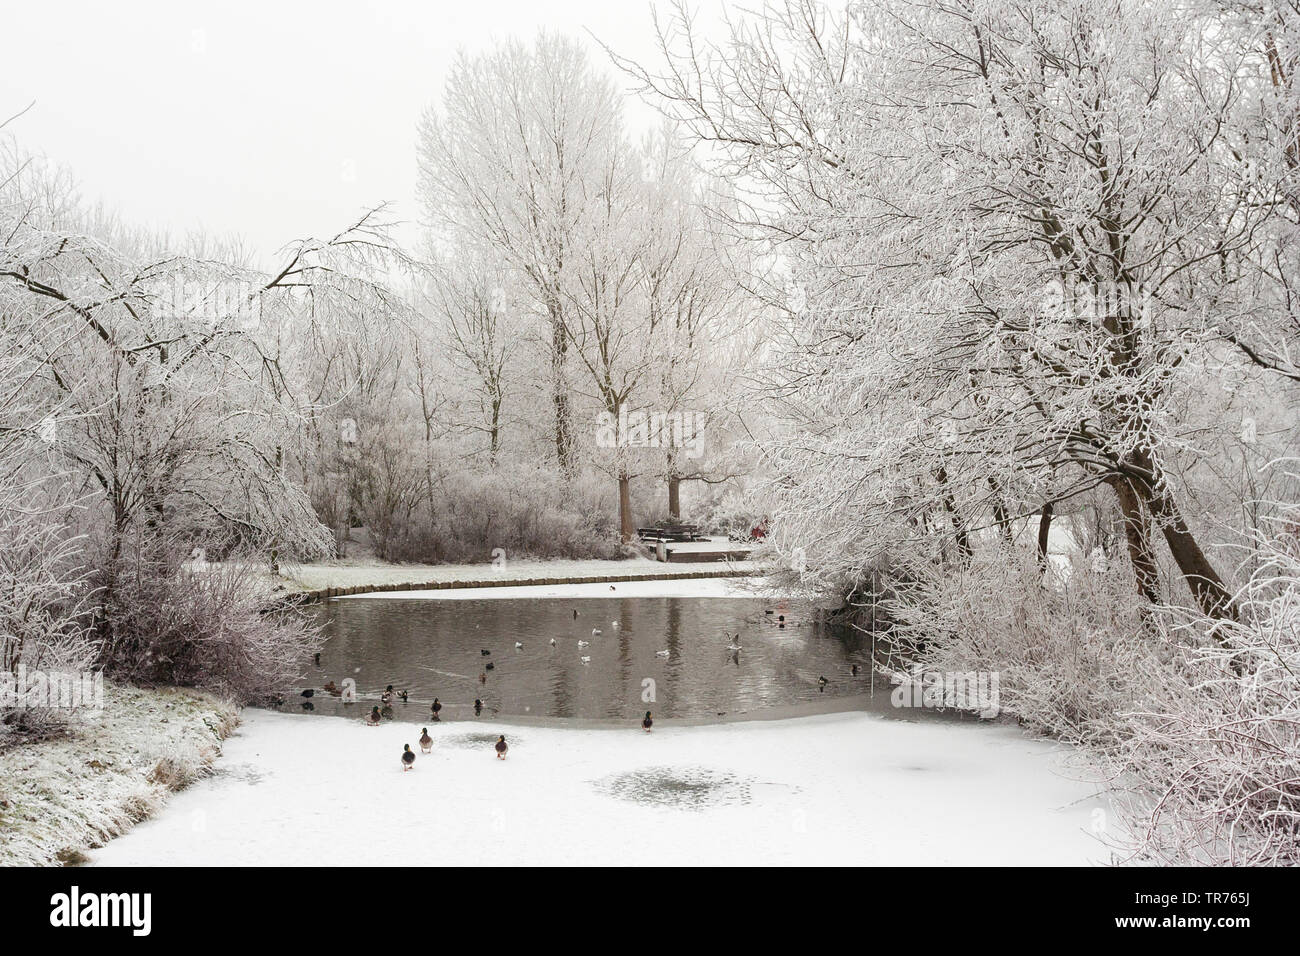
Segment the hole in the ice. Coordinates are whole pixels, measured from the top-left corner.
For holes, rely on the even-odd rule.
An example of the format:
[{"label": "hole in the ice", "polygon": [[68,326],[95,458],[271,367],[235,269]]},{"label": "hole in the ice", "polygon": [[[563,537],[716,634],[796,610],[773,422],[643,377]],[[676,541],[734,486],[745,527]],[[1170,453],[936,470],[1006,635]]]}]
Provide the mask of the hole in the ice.
[{"label": "hole in the ice", "polygon": [[[444,745],[457,748],[470,749],[492,748],[501,736],[497,733],[480,732],[453,735],[441,740],[435,738],[434,749]],[[507,735],[507,742],[512,748],[522,739],[514,735]]]},{"label": "hole in the ice", "polygon": [[648,806],[684,809],[706,809],[712,807],[747,804],[751,801],[752,779],[704,767],[650,767],[611,775],[592,782],[595,789],[611,797]]},{"label": "hole in the ice", "polygon": [[213,771],[214,777],[230,779],[237,782],[255,785],[259,783],[264,779],[265,775],[250,764],[217,766]]}]

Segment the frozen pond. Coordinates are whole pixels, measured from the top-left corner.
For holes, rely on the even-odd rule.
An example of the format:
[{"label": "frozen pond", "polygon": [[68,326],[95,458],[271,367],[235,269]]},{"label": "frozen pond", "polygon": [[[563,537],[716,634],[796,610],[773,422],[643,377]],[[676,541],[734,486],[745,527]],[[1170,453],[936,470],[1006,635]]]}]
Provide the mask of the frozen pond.
[{"label": "frozen pond", "polygon": [[[475,697],[482,699],[486,715],[604,719],[636,719],[647,709],[664,718],[713,718],[855,695],[872,695],[867,707],[890,713],[888,681],[878,676],[872,689],[869,636],[817,624],[796,603],[756,598],[643,597],[443,600],[386,598],[337,600],[321,607],[328,636],[319,665],[309,665],[305,685],[316,688],[312,709],[327,714],[367,712],[388,684],[409,693],[409,703],[394,703],[395,719],[420,721],[435,696],[443,703],[442,720],[473,719]],[[359,703],[348,707],[319,689],[332,680],[338,687],[347,677],[355,680]],[[300,709],[302,699],[291,699],[284,709]]]}]

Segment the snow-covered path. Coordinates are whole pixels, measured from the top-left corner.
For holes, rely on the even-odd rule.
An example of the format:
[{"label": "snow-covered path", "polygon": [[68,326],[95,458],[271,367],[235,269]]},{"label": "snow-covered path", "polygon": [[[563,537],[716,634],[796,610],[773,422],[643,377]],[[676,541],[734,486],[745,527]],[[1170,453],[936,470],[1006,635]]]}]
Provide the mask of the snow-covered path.
[{"label": "snow-covered path", "polygon": [[[106,865],[232,865],[271,864],[389,865],[598,864],[633,865],[746,864],[1085,864],[1105,861],[1108,854],[1090,832],[1100,802],[1089,787],[1063,774],[1056,749],[1006,726],[887,720],[860,712],[700,726],[656,725],[655,730],[519,725],[496,719],[433,725],[434,749],[403,774],[398,758],[405,742],[418,750],[419,724],[391,723],[372,729],[356,720],[246,710],[243,728],[227,742],[215,776],[174,797],[162,814],[92,854],[94,863]],[[491,742],[502,732],[512,744],[508,760],[495,760]]]}]

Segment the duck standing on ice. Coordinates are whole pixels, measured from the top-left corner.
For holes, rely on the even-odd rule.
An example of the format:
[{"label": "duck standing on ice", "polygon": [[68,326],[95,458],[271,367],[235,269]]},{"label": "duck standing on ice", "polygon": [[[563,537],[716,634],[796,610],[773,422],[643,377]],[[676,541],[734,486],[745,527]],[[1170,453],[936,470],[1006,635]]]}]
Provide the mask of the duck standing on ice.
[{"label": "duck standing on ice", "polygon": [[430,753],[433,740],[428,733],[426,728],[422,728],[422,733],[419,739],[419,743],[424,754]]},{"label": "duck standing on ice", "polygon": [[382,719],[379,709],[376,705],[367,717],[367,722],[368,726],[378,726]]},{"label": "duck standing on ice", "polygon": [[403,766],[403,771],[412,769],[416,756],[408,744],[405,744],[401,759]]},{"label": "duck standing on ice", "polygon": [[651,712],[647,711],[641,723],[642,728],[646,733],[651,732],[653,721]]},{"label": "duck standing on ice", "polygon": [[505,759],[509,748],[506,742],[504,735],[500,735],[499,739],[496,743],[495,748],[498,759]]}]

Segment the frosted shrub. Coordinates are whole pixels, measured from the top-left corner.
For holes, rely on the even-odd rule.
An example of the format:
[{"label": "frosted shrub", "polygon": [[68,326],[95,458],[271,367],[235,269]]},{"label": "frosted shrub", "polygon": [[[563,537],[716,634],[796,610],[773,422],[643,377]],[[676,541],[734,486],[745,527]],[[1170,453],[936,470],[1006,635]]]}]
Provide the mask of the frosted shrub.
[{"label": "frosted shrub", "polygon": [[607,484],[588,477],[575,477],[569,481],[543,468],[503,468],[492,471],[452,474],[441,483],[433,510],[416,511],[403,533],[391,533],[380,556],[386,560],[431,563],[470,563],[490,560],[496,548],[513,557],[550,558],[619,558],[622,552]]},{"label": "frosted shrub", "polygon": [[229,562],[194,571],[171,562],[141,560],[118,571],[113,606],[107,610],[113,627],[105,651],[105,665],[112,676],[131,683],[202,688],[242,703],[260,699],[278,691],[300,674],[302,665],[321,645],[321,633],[298,610],[274,608],[274,596],[255,562]]},{"label": "frosted shrub", "polygon": [[929,670],[999,672],[1001,707],[1038,732],[1102,746],[1112,746],[1114,713],[1134,705],[1143,693],[1133,680],[1135,661],[1163,654],[1144,633],[1142,611],[1125,568],[1102,574],[1077,565],[1065,573],[1041,569],[1031,554],[979,554],[967,569],[944,568],[901,590],[887,608],[896,620],[893,633],[905,657]]},{"label": "frosted shrub", "polygon": [[[1300,865],[1300,543],[1293,532],[1261,544],[1262,564],[1239,594],[1239,622],[1230,624],[1170,612],[1161,619],[1164,642],[1171,653],[1171,666],[1147,668],[1137,676],[1158,706],[1135,707],[1118,717],[1120,747],[1101,756],[1114,777],[1137,780],[1127,805],[1131,835],[1126,847],[1139,859],[1175,865]],[[1220,645],[1211,632],[1216,625],[1227,640]]]},{"label": "frosted shrub", "polygon": [[977,556],[966,571],[948,568],[908,587],[891,603],[898,668],[914,663],[935,671],[986,671],[999,673],[1001,709],[1035,730],[1084,747],[1082,757],[1110,783],[1125,825],[1109,842],[1136,860],[1177,865],[1300,865],[1300,544],[1293,533],[1260,545],[1258,570],[1238,595],[1239,621],[1227,624],[1183,609],[1143,607],[1133,592],[1127,567],[1100,573],[1080,563],[1063,576],[1042,573],[1032,560],[1011,563],[995,555]]}]

